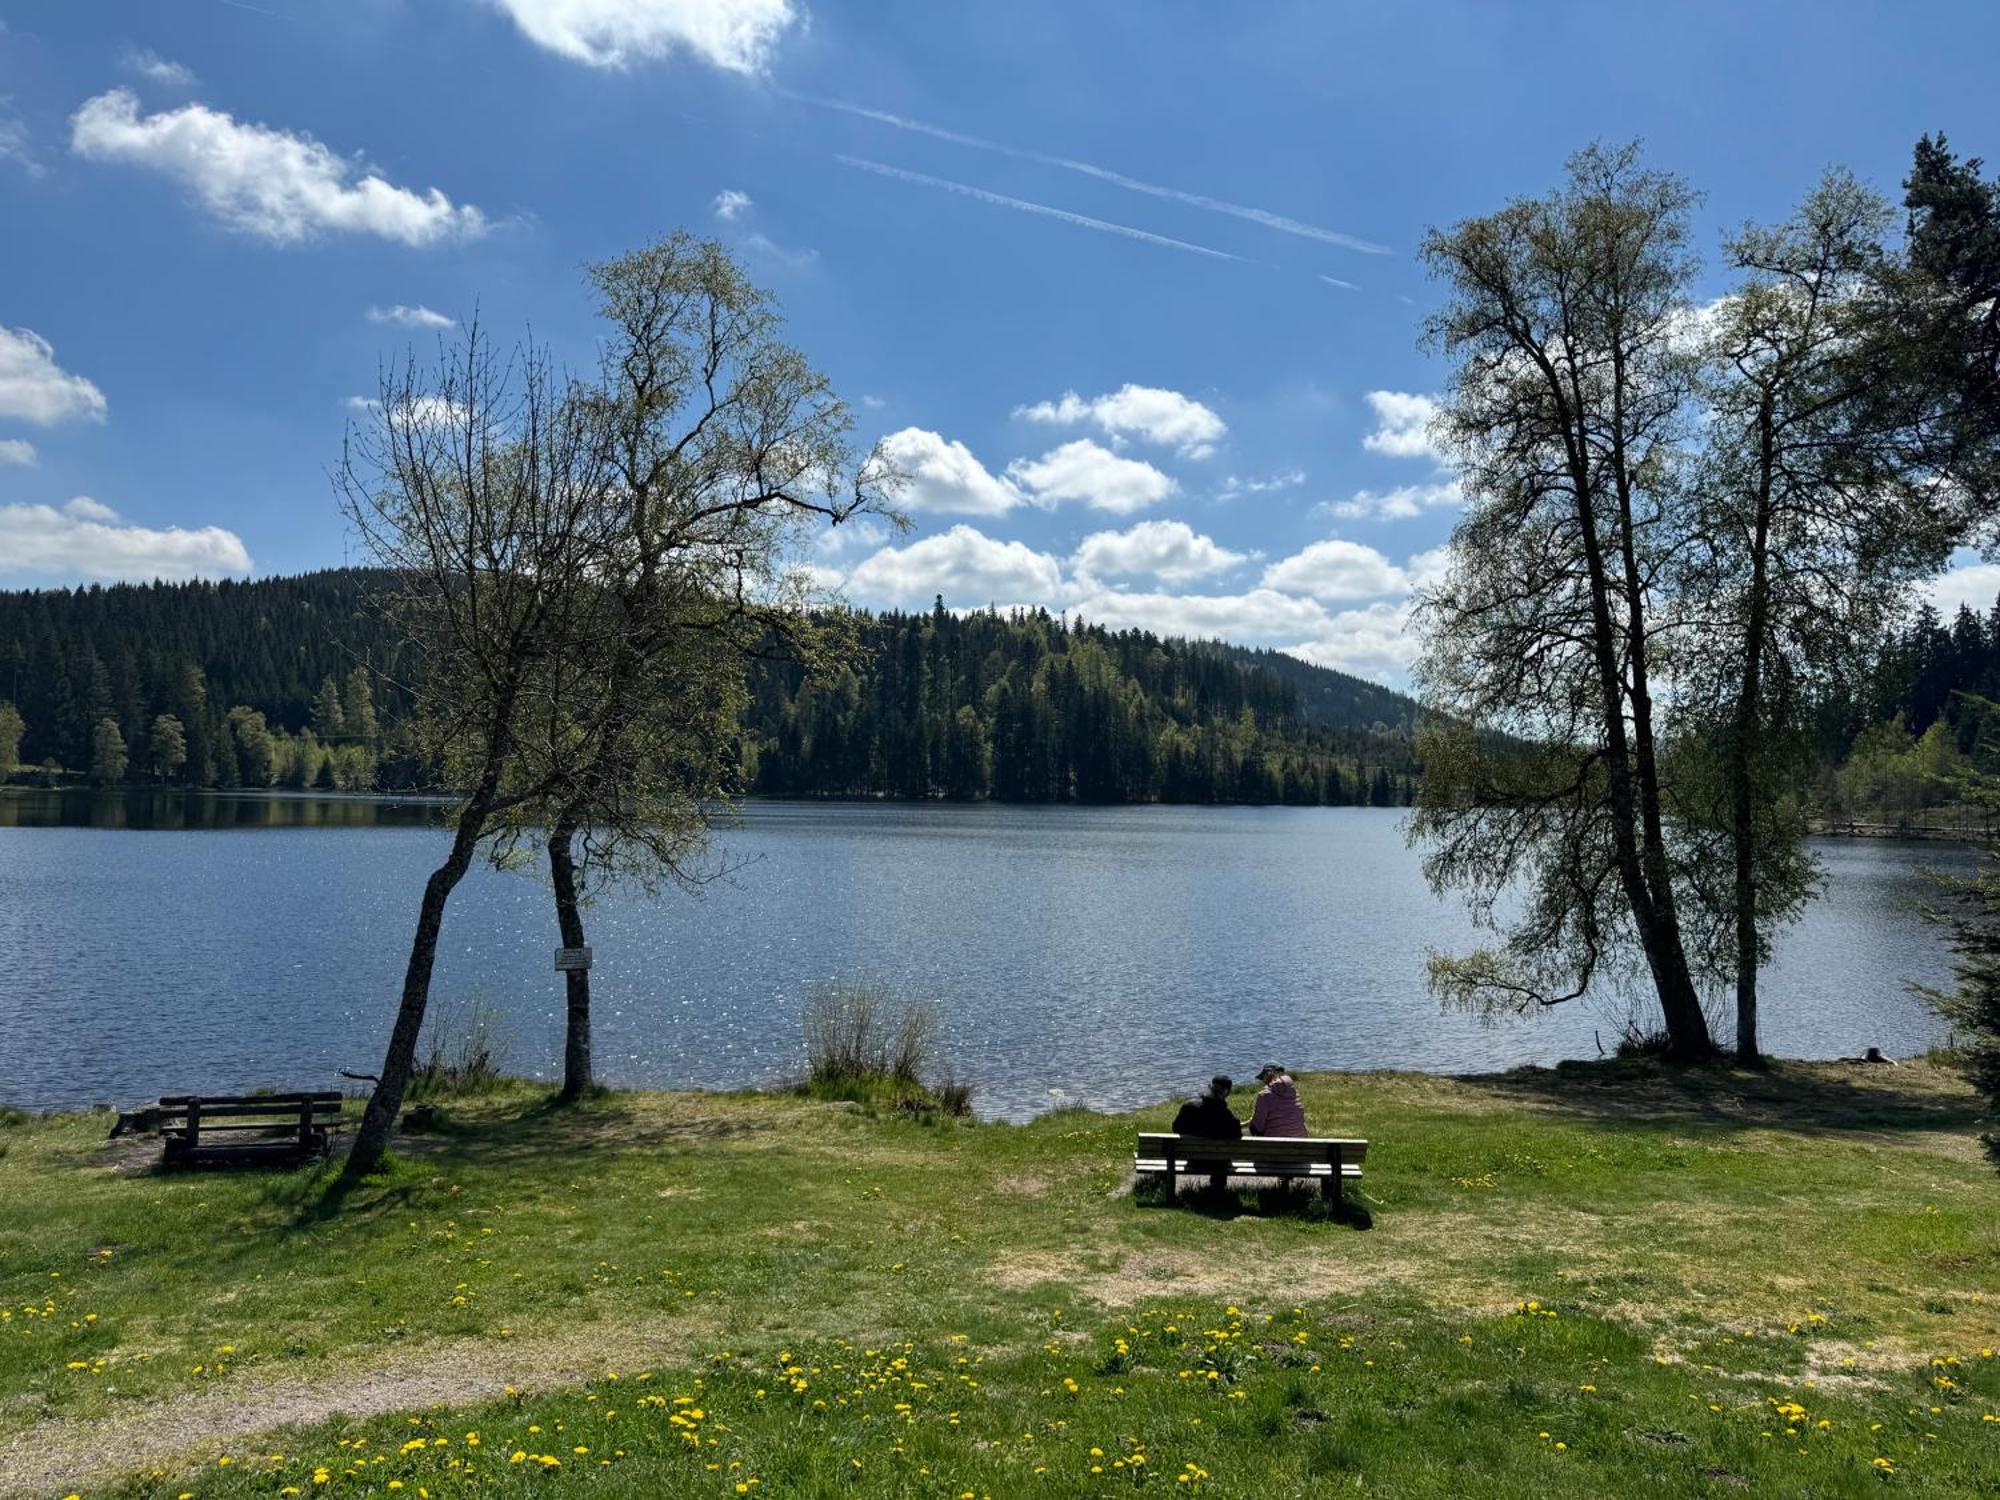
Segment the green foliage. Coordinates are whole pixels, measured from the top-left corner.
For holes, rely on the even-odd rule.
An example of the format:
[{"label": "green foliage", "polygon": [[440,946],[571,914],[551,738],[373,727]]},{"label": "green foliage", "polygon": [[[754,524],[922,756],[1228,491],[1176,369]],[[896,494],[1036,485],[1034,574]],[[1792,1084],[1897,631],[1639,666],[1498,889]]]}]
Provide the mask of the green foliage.
[{"label": "green foliage", "polygon": [[149,736],[153,775],[160,781],[171,782],[177,780],[187,761],[187,739],[180,721],[172,713],[161,713],[155,718]]},{"label": "green foliage", "polygon": [[[1923,990],[1924,996],[1952,1028],[1952,1062],[1985,1097],[1990,1128],[1984,1139],[1989,1155],[2000,1169],[2000,847],[1989,834],[1986,865],[1971,878],[1938,877],[1946,899],[1939,916],[1946,923],[1957,958],[1952,991]],[[1964,705],[1968,722],[1974,726],[1975,763],[1962,764],[1951,771],[1951,791],[1958,797],[1984,809],[1990,822],[2000,811],[2000,701],[1970,696]]]},{"label": "green foliage", "polygon": [[123,781],[129,759],[127,747],[116,720],[107,715],[99,720],[93,731],[90,763],[92,780],[102,786],[117,785]]},{"label": "green foliage", "polygon": [[[262,715],[275,777],[281,781],[301,730],[313,723],[317,685],[343,673],[352,681],[354,655],[379,662],[393,660],[398,648],[378,615],[383,578],[358,570],[337,570],[293,578],[0,592],[0,673],[18,684],[17,703],[27,728],[18,752],[24,761],[89,768],[96,726],[106,715],[115,720],[127,748],[130,769],[197,786],[241,786],[247,780],[229,713],[238,706]],[[345,787],[410,786],[419,776],[404,733],[397,728],[372,740],[343,740],[327,782]],[[181,762],[164,773],[151,736],[166,717],[180,733]],[[373,674],[394,715],[406,701]]]},{"label": "green foliage", "polygon": [[1410,700],[1301,662],[1278,670],[1268,654],[1063,621],[1040,611],[954,613],[940,607],[924,613],[856,617],[856,647],[847,666],[813,676],[800,667],[772,663],[754,678],[744,726],[749,789],[766,795],[985,798],[1012,801],[1303,803],[1400,805],[1411,800],[1416,776]]},{"label": "green foliage", "polygon": [[[792,652],[750,662],[733,788],[775,796],[1400,805],[1413,800],[1419,769],[1412,738],[1417,705],[1383,687],[1274,653],[1073,623],[1039,611],[822,616],[820,624],[852,633],[842,662],[814,674]],[[382,575],[339,569],[290,579],[0,594],[0,661],[20,656],[22,695],[34,724],[61,726],[62,682],[106,659],[105,682],[132,681],[129,708],[115,711],[135,762],[163,781],[382,791],[437,785],[438,773],[420,757],[407,721],[409,672],[329,671],[354,656],[383,663],[404,656],[382,613]],[[86,766],[88,755],[69,753],[58,727],[30,732],[21,750],[28,763],[53,752],[63,764]],[[237,706],[261,715],[270,750],[245,769]],[[181,729],[181,765],[164,773],[151,739],[164,717]],[[371,734],[363,705],[381,703]]]},{"label": "green foliage", "polygon": [[25,725],[21,715],[11,702],[0,699],[0,782],[11,776],[19,764],[21,748],[25,732]]}]

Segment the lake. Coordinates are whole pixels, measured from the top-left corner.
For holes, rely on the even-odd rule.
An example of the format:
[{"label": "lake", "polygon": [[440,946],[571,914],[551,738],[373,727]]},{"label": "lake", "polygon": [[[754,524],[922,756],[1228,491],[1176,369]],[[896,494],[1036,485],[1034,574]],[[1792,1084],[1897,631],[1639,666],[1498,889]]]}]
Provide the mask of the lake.
[{"label": "lake", "polygon": [[[869,977],[939,1009],[944,1062],[975,1085],[981,1114],[1018,1119],[1065,1102],[1121,1109],[1192,1090],[1217,1069],[1246,1078],[1267,1058],[1299,1067],[1472,1071],[1591,1055],[1614,1044],[1624,1007],[1597,999],[1494,1025],[1440,1009],[1423,987],[1426,950],[1470,945],[1475,935],[1460,907],[1429,895],[1395,810],[1339,809],[752,803],[719,845],[732,870],[696,895],[612,888],[592,908],[599,1075],[614,1085],[717,1088],[772,1084],[802,1070],[801,1007],[816,984]],[[338,1069],[374,1072],[386,1037],[422,881],[445,847],[432,805],[337,797],[141,797],[0,793],[0,1100],[36,1109],[139,1100],[163,1092],[338,1086]],[[1949,845],[1823,840],[1828,892],[1782,940],[1764,982],[1767,1047],[1803,1057],[1919,1052],[1943,1035],[1906,983],[1949,980],[1943,936],[1918,918],[1927,867],[1967,870],[1973,852]],[[537,878],[477,868],[449,908],[433,996],[447,1010],[482,1002],[505,1017],[514,1070],[554,1076],[563,1003],[551,902]]]}]

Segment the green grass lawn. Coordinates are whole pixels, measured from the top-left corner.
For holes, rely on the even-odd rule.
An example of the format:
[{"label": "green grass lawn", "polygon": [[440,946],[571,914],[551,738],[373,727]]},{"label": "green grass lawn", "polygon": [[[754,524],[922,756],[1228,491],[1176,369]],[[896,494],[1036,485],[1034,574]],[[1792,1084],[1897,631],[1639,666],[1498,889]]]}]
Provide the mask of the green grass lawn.
[{"label": "green grass lawn", "polygon": [[927,1123],[782,1096],[622,1095],[551,1113],[525,1085],[446,1104],[447,1128],[405,1147],[391,1173],[342,1199],[327,1172],[158,1175],[96,1115],[17,1121],[0,1138],[0,1493],[166,1497],[325,1495],[1050,1496],[1123,1494],[1484,1496],[2000,1494],[2000,1185],[1972,1139],[1975,1100],[1940,1069],[1823,1064],[1685,1076],[1619,1064],[1458,1080],[1388,1074],[1307,1076],[1301,1083],[1316,1130],[1371,1138],[1363,1224],[1284,1198],[1167,1203],[1125,1190],[1134,1128],[1165,1128],[1167,1106],[1123,1118],[1061,1112],[1024,1127]]}]

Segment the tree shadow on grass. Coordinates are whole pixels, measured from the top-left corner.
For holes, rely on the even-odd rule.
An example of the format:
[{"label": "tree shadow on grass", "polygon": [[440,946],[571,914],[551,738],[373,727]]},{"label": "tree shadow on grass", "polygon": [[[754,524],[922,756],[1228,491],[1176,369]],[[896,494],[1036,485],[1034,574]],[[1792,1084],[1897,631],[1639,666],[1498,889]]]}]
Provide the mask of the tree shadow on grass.
[{"label": "tree shadow on grass", "polygon": [[1645,1059],[1609,1059],[1460,1077],[1457,1082],[1513,1103],[1609,1125],[1687,1124],[1739,1130],[1776,1129],[1819,1135],[1971,1131],[1981,1120],[1980,1100],[1946,1069],[1918,1059],[1904,1064],[1775,1061],[1755,1069],[1725,1062],[1679,1067]]},{"label": "tree shadow on grass", "polygon": [[639,1107],[633,1099],[607,1092],[574,1102],[543,1098],[492,1103],[478,1098],[432,1097],[414,1104],[403,1114],[382,1170],[358,1181],[341,1175],[347,1141],[338,1142],[332,1157],[306,1169],[256,1171],[264,1203],[292,1229],[306,1229],[341,1217],[362,1220],[405,1207],[434,1187],[439,1176],[464,1162],[485,1169],[535,1174],[572,1173],[600,1152],[651,1153],[662,1158],[780,1129],[749,1119],[667,1115]]},{"label": "tree shadow on grass", "polygon": [[1147,1209],[1180,1211],[1225,1221],[1246,1217],[1297,1220],[1341,1225],[1363,1231],[1373,1227],[1371,1211],[1350,1194],[1336,1202],[1327,1198],[1316,1189],[1284,1184],[1215,1187],[1204,1181],[1186,1184],[1170,1195],[1161,1179],[1151,1176],[1133,1187],[1133,1203]]}]

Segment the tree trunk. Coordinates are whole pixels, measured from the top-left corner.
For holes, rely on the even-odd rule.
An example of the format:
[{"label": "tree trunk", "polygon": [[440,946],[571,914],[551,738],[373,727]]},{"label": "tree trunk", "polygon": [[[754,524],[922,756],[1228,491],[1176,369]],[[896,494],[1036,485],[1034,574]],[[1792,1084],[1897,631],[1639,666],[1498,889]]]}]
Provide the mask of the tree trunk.
[{"label": "tree trunk", "polygon": [[448,899],[469,868],[497,799],[500,779],[510,754],[513,696],[510,691],[500,699],[480,781],[461,810],[448,858],[428,877],[408,960],[399,1008],[381,1071],[342,1173],[343,1181],[354,1181],[377,1169],[385,1156],[413,1069],[427,1007],[439,936]]},{"label": "tree trunk", "polygon": [[[1579,524],[1590,583],[1593,633],[1607,754],[1607,799],[1611,802],[1614,851],[1621,881],[1655,985],[1672,1056],[1693,1058],[1712,1052],[1712,1040],[1694,988],[1671,903],[1663,911],[1652,877],[1652,837],[1642,852],[1637,825],[1645,821],[1654,837],[1658,835],[1657,785],[1650,748],[1650,704],[1635,700],[1633,739],[1638,741],[1640,769],[1649,797],[1635,785],[1632,741],[1627,738],[1624,695],[1619,676],[1619,655],[1612,617],[1603,546],[1597,532],[1598,522],[1582,462],[1573,459]],[[1666,872],[1662,845],[1658,873]],[[1650,807],[1651,817],[1642,812],[1642,797]]]},{"label": "tree trunk", "polygon": [[1734,843],[1734,913],[1736,936],[1736,1056],[1744,1063],[1756,1063],[1761,1055],[1758,1034],[1758,976],[1759,940],[1756,907],[1756,877],[1752,741],[1760,721],[1762,652],[1768,608],[1768,551],[1773,464],[1773,414],[1768,398],[1760,410],[1760,472],[1752,553],[1752,577],[1746,631],[1743,672],[1730,758],[1732,836]]},{"label": "tree trunk", "polygon": [[[563,1081],[557,1100],[567,1104],[581,1097],[593,1084],[592,1067],[590,976],[588,969],[570,969],[565,972],[567,1006]],[[564,947],[579,948],[585,945],[585,933],[578,895],[573,845],[578,820],[574,806],[563,808],[547,839],[547,854],[560,934]]]},{"label": "tree trunk", "polygon": [[1625,393],[1627,376],[1623,354],[1614,349],[1612,449],[1608,460],[1619,510],[1620,559],[1624,576],[1633,754],[1641,843],[1640,864],[1648,899],[1634,908],[1635,919],[1654,979],[1672,1058],[1691,1060],[1713,1054],[1714,1045],[1686,957],[1665,843],[1650,693],[1648,641],[1643,602],[1643,585],[1636,554],[1631,472],[1625,445]]},{"label": "tree trunk", "polygon": [[356,1179],[378,1168],[385,1154],[411,1075],[427,1007],[430,984],[447,900],[469,867],[491,808],[486,802],[472,802],[461,812],[450,855],[427,879],[406,971],[398,1013],[382,1068],[342,1174],[345,1179]]}]

